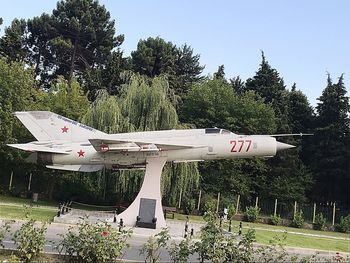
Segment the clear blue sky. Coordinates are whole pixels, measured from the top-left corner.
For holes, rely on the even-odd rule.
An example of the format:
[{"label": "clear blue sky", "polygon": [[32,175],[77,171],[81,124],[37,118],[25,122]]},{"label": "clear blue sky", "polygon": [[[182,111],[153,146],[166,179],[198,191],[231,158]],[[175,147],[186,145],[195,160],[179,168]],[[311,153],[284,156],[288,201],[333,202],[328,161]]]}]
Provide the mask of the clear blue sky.
[{"label": "clear blue sky", "polygon": [[[269,63],[280,72],[288,88],[296,81],[298,87],[307,95],[311,104],[315,106],[320,95],[326,84],[326,72],[330,73],[335,82],[341,73],[345,73],[345,85],[350,91],[350,1],[302,0],[283,1],[279,0],[259,0],[243,1],[221,0],[212,1],[206,0],[181,0],[173,1],[155,0],[141,1],[131,0],[125,1],[99,0],[110,12],[116,23],[116,33],[125,35],[125,41],[122,46],[125,55],[129,55],[131,51],[136,49],[137,44],[140,39],[159,36],[178,45],[186,43],[192,47],[195,53],[201,54],[201,64],[206,66],[204,74],[213,74],[217,69],[218,65],[224,64],[227,78],[239,75],[244,79],[252,77],[259,66],[261,59],[260,49],[264,51]],[[33,0],[29,1],[17,0],[2,0],[1,5],[1,11],[0,15],[4,20],[4,24],[0,29],[2,35],[4,28],[15,18],[31,18],[45,12],[50,14],[56,5],[57,0]]]}]

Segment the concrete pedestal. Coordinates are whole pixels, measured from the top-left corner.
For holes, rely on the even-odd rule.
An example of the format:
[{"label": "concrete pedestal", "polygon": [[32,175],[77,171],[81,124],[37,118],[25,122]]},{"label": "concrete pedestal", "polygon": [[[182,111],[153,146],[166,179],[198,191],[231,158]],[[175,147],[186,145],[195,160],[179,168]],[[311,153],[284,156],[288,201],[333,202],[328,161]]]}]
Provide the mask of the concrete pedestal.
[{"label": "concrete pedestal", "polygon": [[140,199],[143,198],[155,199],[156,201],[155,217],[157,218],[156,227],[157,229],[161,228],[166,227],[166,223],[162,209],[160,185],[161,174],[164,166],[166,162],[166,158],[162,157],[155,158],[150,158],[146,160],[146,169],[144,178],[142,186],[136,198],[133,202],[127,209],[117,216],[117,223],[122,218],[125,226],[136,226],[136,219],[139,213]]}]

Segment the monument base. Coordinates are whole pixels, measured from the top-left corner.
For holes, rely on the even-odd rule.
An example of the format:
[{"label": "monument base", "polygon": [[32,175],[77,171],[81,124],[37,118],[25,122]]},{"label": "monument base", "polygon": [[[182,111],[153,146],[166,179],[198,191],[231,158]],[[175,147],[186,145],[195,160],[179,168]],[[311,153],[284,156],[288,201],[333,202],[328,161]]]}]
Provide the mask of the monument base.
[{"label": "monument base", "polygon": [[[150,220],[154,224],[157,229],[161,228],[166,227],[166,223],[163,212],[162,208],[160,184],[161,174],[166,161],[166,157],[159,157],[155,158],[150,158],[146,160],[146,167],[144,179],[140,190],[137,196],[130,206],[124,211],[121,214],[117,215],[117,222],[120,222],[120,219],[122,219],[124,225],[133,227],[137,225],[141,227],[149,222],[145,222],[143,215],[147,214],[147,210],[152,210],[152,216],[148,215],[146,220]],[[141,206],[141,199],[147,199],[155,201],[155,207],[149,208]]]}]

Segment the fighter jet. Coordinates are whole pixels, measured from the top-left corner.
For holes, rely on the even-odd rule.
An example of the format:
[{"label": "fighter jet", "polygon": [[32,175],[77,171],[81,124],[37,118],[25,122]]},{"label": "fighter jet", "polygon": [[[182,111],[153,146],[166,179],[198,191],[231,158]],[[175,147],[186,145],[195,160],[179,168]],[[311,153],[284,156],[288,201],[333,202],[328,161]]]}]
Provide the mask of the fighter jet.
[{"label": "fighter jet", "polygon": [[35,137],[36,141],[23,144],[7,144],[11,147],[31,152],[28,161],[44,165],[48,168],[63,170],[85,172],[94,172],[106,168],[115,170],[122,169],[142,169],[146,167],[147,160],[151,158],[165,158],[167,162],[172,162],[176,163],[224,159],[260,157],[273,157],[278,151],[295,147],[288,144],[276,141],[276,135],[239,135],[224,129],[214,128],[178,130],[169,130],[108,134],[102,132],[78,122],[48,111],[29,111],[27,112],[15,112],[14,114],[31,133]]}]

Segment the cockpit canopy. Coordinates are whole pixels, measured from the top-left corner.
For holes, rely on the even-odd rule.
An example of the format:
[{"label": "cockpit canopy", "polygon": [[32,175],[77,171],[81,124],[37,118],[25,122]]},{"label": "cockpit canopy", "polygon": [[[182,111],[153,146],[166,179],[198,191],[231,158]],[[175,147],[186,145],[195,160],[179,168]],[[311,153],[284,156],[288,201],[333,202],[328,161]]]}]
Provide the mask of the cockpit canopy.
[{"label": "cockpit canopy", "polygon": [[231,134],[231,132],[227,130],[223,129],[215,128],[206,128],[205,130],[205,134]]}]

